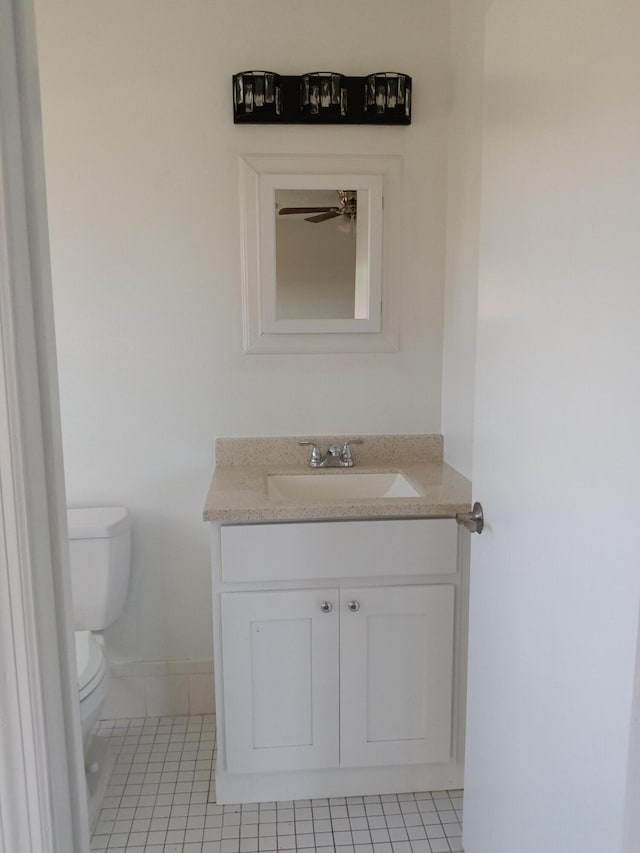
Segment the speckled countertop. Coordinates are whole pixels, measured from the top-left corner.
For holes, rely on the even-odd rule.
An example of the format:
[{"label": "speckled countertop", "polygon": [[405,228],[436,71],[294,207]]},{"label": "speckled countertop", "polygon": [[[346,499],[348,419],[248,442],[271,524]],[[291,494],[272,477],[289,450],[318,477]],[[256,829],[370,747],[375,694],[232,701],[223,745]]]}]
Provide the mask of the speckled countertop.
[{"label": "speckled countertop", "polygon": [[[204,520],[229,523],[337,519],[419,517],[425,518],[450,517],[470,509],[471,483],[442,460],[442,437],[438,435],[371,436],[349,436],[363,439],[364,443],[353,447],[354,468],[348,469],[308,469],[307,464],[311,449],[298,446],[298,442],[309,437],[222,438],[216,440],[216,466],[203,513]],[[289,499],[267,497],[267,476],[275,474],[306,474],[347,477],[352,473],[385,473],[399,472],[405,476],[419,493],[417,497],[395,498],[321,498]],[[313,436],[324,452],[329,444],[342,444],[345,436]]]}]

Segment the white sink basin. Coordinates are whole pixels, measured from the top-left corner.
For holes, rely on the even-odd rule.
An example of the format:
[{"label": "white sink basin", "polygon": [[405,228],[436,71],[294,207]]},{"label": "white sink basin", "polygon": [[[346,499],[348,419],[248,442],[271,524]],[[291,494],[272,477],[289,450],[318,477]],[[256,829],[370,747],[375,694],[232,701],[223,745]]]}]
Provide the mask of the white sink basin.
[{"label": "white sink basin", "polygon": [[401,473],[360,473],[338,471],[334,473],[315,472],[306,474],[278,475],[267,475],[267,491],[269,499],[306,500],[314,500],[388,498],[418,497],[419,493]]}]

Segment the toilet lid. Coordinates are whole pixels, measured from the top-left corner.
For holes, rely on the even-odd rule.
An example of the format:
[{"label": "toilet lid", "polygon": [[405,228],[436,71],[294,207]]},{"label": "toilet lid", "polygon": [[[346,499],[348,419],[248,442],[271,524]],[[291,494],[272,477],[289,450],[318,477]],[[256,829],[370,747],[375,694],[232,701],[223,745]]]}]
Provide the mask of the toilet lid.
[{"label": "toilet lid", "polygon": [[75,640],[78,679],[78,687],[81,700],[91,693],[102,679],[106,666],[102,648],[90,631],[75,631]]}]

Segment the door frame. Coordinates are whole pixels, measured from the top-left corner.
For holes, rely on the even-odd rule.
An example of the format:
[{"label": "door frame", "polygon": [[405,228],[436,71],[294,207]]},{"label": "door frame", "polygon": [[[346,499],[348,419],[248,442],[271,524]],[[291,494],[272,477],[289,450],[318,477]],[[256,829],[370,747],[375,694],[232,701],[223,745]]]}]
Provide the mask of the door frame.
[{"label": "door frame", "polygon": [[0,0],[0,348],[2,360],[0,379],[0,679],[0,847],[18,853],[86,853],[90,847],[73,636],[69,617],[71,607],[62,451],[50,271],[35,22],[32,0]]}]

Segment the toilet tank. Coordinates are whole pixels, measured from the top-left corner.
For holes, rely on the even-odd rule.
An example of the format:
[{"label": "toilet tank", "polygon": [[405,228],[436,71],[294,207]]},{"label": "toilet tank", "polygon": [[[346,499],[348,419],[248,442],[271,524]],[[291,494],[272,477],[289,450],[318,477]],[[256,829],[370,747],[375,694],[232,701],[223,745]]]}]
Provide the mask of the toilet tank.
[{"label": "toilet tank", "polygon": [[100,631],[112,624],[124,610],[130,575],[131,530],[130,517],[127,509],[119,506],[103,507],[71,508],[67,510],[74,626],[76,630]]}]

